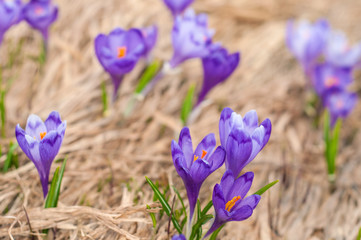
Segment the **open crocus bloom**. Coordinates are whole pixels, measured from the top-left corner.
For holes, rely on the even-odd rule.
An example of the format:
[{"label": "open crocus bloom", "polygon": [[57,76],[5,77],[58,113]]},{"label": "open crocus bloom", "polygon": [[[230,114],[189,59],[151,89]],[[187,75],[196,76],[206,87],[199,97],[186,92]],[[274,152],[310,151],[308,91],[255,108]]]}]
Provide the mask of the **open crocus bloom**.
[{"label": "open crocus bloom", "polygon": [[66,121],[62,121],[58,112],[52,111],[44,123],[38,116],[33,114],[28,117],[25,131],[21,128],[19,124],[16,127],[15,132],[17,141],[20,147],[27,156],[34,164],[38,171],[43,190],[44,199],[48,192],[48,184],[51,165],[61,146],[65,132],[66,126]]},{"label": "open crocus bloom", "polygon": [[164,0],[164,2],[166,5],[171,11],[174,17],[175,17],[183,12],[194,0]]},{"label": "open crocus bloom", "polygon": [[331,126],[333,128],[336,122],[339,118],[346,118],[351,112],[355,106],[355,105],[357,101],[357,94],[353,93],[350,93],[345,90],[338,89],[334,89],[334,90],[329,91],[326,95],[324,99],[324,105],[329,111],[330,112]]},{"label": "open crocus bloom", "polygon": [[42,34],[45,41],[47,41],[48,40],[49,30],[50,25],[57,19],[58,13],[58,7],[52,4],[51,1],[46,1],[32,0],[24,6],[23,11],[24,18],[28,23],[29,25],[35,29],[39,30]]},{"label": "open crocus bloom", "polygon": [[238,52],[232,54],[228,54],[228,51],[224,48],[217,44],[213,44],[210,48],[210,52],[207,56],[202,59],[203,66],[204,78],[202,88],[199,94],[197,104],[203,101],[204,98],[209,91],[218,84],[226,80],[234,71],[238,65],[240,60],[240,53]]},{"label": "open crocus bloom", "polygon": [[0,0],[0,45],[2,42],[3,36],[8,29],[13,25],[16,24],[22,20],[22,4],[21,0],[10,0],[12,1],[6,0]]},{"label": "open crocus bloom", "polygon": [[174,52],[173,56],[170,62],[171,67],[175,67],[181,63],[188,59],[195,58],[200,58],[204,57],[208,55],[210,51],[209,47],[211,46],[212,42],[212,37],[215,31],[208,29],[207,22],[207,16],[204,14],[195,15],[194,11],[190,9],[185,12],[183,17],[178,16],[174,24],[172,31],[172,41]]},{"label": "open crocus bloom", "polygon": [[188,127],[184,127],[180,134],[178,143],[173,140],[171,147],[173,162],[177,172],[182,179],[186,189],[188,197],[190,209],[190,214],[189,219],[191,220],[193,215],[195,206],[197,201],[200,189],[202,184],[207,177],[217,169],[223,165],[225,158],[225,150],[220,146],[215,149],[216,145],[215,134],[209,134],[199,143],[194,152],[193,151],[192,141]]},{"label": "open crocus bloom", "polygon": [[247,219],[252,215],[254,210],[258,204],[262,196],[256,195],[251,195],[247,197],[246,196],[252,184],[254,175],[253,172],[248,172],[236,179],[233,177],[233,173],[228,169],[224,174],[221,180],[220,184],[216,184],[214,188],[213,193],[212,200],[216,215],[215,214],[215,219],[211,227],[205,236],[206,237],[213,232],[222,225],[227,222],[232,221],[242,221]]},{"label": "open crocus bloom", "polygon": [[314,68],[312,76],[315,86],[315,90],[318,95],[322,98],[326,92],[332,89],[345,89],[348,85],[352,83],[352,70],[348,68],[342,68],[326,63],[322,64],[319,64]]},{"label": "open crocus bloom", "polygon": [[251,162],[267,143],[270,137],[272,127],[271,122],[267,117],[259,126],[258,121],[258,117],[256,111],[254,110],[249,111],[244,117],[234,112],[229,108],[224,108],[221,114],[219,125],[219,129],[221,144],[226,150],[226,169],[231,170],[236,178],[247,164]]},{"label": "open crocus bloom", "polygon": [[290,50],[303,66],[307,75],[309,70],[312,65],[317,59],[323,51],[326,41],[327,34],[329,30],[329,23],[325,20],[322,19],[311,25],[308,21],[301,21],[296,23],[292,20],[288,21],[287,25],[286,34],[286,41],[287,45]]},{"label": "open crocus bloom", "polygon": [[361,42],[353,46],[350,46],[344,33],[335,31],[328,33],[327,42],[324,52],[326,61],[336,66],[344,68],[352,68],[356,66],[361,60]]},{"label": "open crocus bloom", "polygon": [[100,34],[96,37],[95,42],[95,52],[98,59],[101,64],[106,71],[111,75],[114,87],[114,91],[113,100],[114,100],[117,94],[118,89],[122,80],[123,76],[133,70],[140,57],[144,55],[145,50],[145,46],[143,36],[141,30],[137,29],[124,30],[120,28],[116,28],[108,35]]}]

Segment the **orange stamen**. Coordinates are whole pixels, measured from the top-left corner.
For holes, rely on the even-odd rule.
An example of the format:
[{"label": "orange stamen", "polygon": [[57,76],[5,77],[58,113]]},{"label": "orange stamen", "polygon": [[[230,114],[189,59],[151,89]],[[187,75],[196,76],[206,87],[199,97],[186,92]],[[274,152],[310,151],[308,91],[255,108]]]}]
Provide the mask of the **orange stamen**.
[{"label": "orange stamen", "polygon": [[326,79],[325,84],[326,87],[331,87],[337,85],[339,81],[338,78],[334,77],[330,77]]},{"label": "orange stamen", "polygon": [[236,203],[236,202],[240,200],[242,198],[239,196],[235,196],[232,200],[228,201],[225,206],[225,210],[227,210],[229,212],[233,207]]},{"label": "orange stamen", "polygon": [[127,48],[124,46],[120,47],[118,47],[118,53],[117,57],[120,58],[122,58],[126,56],[126,54]]},{"label": "orange stamen", "polygon": [[201,157],[202,159],[206,156],[207,152],[208,151],[202,150],[202,156]]},{"label": "orange stamen", "polygon": [[41,132],[40,135],[41,140],[45,137],[46,133],[47,132]]},{"label": "orange stamen", "polygon": [[194,156],[194,160],[192,161],[196,161],[199,157],[195,155]]}]

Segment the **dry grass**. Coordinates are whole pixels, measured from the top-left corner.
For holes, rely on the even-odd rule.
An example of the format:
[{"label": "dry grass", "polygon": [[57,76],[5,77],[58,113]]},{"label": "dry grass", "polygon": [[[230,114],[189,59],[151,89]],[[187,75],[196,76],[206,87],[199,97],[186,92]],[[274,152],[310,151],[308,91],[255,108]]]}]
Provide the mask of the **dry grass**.
[{"label": "dry grass", "polygon": [[[116,26],[127,28],[155,23],[159,25],[161,38],[154,52],[156,58],[169,59],[172,52],[170,42],[171,17],[160,0],[85,0],[81,1],[57,0],[62,14],[52,29],[49,57],[43,69],[28,56],[39,54],[40,35],[22,23],[9,31],[0,50],[0,64],[8,62],[8,50],[14,48],[22,38],[25,42],[15,67],[4,71],[5,78],[15,77],[6,99],[7,119],[7,138],[0,142],[5,149],[10,140],[14,140],[14,130],[17,122],[24,126],[28,114],[35,113],[45,118],[50,111],[57,110],[69,123],[59,156],[69,156],[59,204],[57,209],[43,209],[42,192],[35,167],[20,151],[20,168],[0,175],[0,211],[8,210],[0,219],[0,238],[24,239],[31,238],[25,208],[35,237],[40,238],[40,229],[56,227],[56,239],[167,239],[167,219],[161,220],[157,235],[153,235],[151,221],[144,205],[151,203],[152,192],[145,182],[143,176],[181,186],[181,181],[174,171],[170,154],[170,144],[182,127],[178,119],[182,99],[191,83],[200,84],[202,79],[201,65],[198,60],[190,61],[182,66],[182,70],[166,76],[143,102],[139,102],[130,117],[124,118],[122,114],[131,96],[144,63],[140,63],[132,74],[126,77],[121,87],[118,99],[107,117],[102,116],[101,92],[100,85],[104,79],[108,81],[108,91],[111,92],[110,81],[98,63],[93,50],[93,40],[99,32],[107,33]],[[253,216],[245,222],[228,224],[219,239],[355,239],[361,220],[360,133],[361,104],[344,124],[338,164],[338,179],[336,191],[330,195],[326,178],[321,131],[312,127],[312,120],[305,115],[303,109],[306,97],[305,82],[300,68],[286,48],[284,42],[285,20],[292,17],[315,19],[326,16],[335,28],[342,29],[354,40],[361,39],[360,15],[361,1],[309,0],[305,1],[289,0],[250,1],[240,0],[195,0],[194,9],[210,14],[210,26],[218,31],[215,38],[233,51],[242,50],[242,64],[229,80],[211,92],[198,117],[189,126],[196,142],[209,132],[218,132],[218,120],[222,106],[228,106],[243,114],[252,109],[256,109],[261,119],[269,117],[274,125],[269,144],[247,169],[256,172],[254,191],[270,180],[280,179],[280,183],[265,195]],[[223,171],[217,171],[202,188],[202,198],[208,200],[213,184],[219,181]],[[360,76],[353,87],[360,91]],[[54,162],[51,173],[60,164]],[[4,155],[0,160],[0,167],[5,160]]]}]

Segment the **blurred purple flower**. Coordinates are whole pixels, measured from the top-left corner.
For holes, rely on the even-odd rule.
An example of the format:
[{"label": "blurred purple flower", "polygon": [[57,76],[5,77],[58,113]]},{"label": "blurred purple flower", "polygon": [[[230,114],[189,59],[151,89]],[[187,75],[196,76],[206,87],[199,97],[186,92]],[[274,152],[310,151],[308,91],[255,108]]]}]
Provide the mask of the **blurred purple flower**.
[{"label": "blurred purple flower", "polygon": [[335,89],[328,92],[326,96],[325,95],[324,105],[329,111],[330,112],[331,124],[332,129],[339,118],[346,118],[351,112],[355,106],[355,105],[357,101],[357,94],[353,93],[350,93],[344,90],[339,89]]},{"label": "blurred purple flower", "polygon": [[33,114],[28,117],[25,131],[21,128],[19,124],[16,126],[15,133],[17,141],[20,147],[27,156],[34,164],[38,171],[43,190],[44,199],[48,192],[48,184],[51,165],[61,146],[66,128],[66,121],[62,121],[58,112],[52,111],[44,123],[38,116]]},{"label": "blurred purple flower", "polygon": [[180,235],[174,235],[172,238],[172,240],[186,240],[185,236],[182,234],[178,234]]},{"label": "blurred purple flower", "polygon": [[341,32],[332,31],[328,34],[327,43],[324,52],[325,57],[327,62],[339,67],[348,68],[352,68],[356,65],[361,62],[361,43],[356,44],[355,46],[351,47],[348,43],[346,36]]},{"label": "blurred purple flower", "polygon": [[221,226],[227,222],[232,221],[242,221],[248,219],[252,215],[254,210],[258,204],[262,196],[256,195],[251,195],[245,198],[252,184],[254,175],[253,172],[248,172],[239,177],[240,178],[235,179],[233,173],[228,169],[224,174],[221,180],[220,184],[216,184],[214,188],[213,193],[212,199],[215,212],[215,219],[211,227],[205,236],[205,238]]},{"label": "blurred purple flower", "polygon": [[183,12],[194,0],[163,0],[166,5],[171,11],[174,17],[175,17]]},{"label": "blurred purple flower", "polygon": [[144,39],[145,48],[144,55],[147,59],[149,56],[151,51],[154,47],[156,43],[158,34],[158,29],[156,25],[155,25],[141,29],[141,32]]},{"label": "blurred purple flower", "polygon": [[209,48],[212,43],[212,37],[215,31],[208,29],[207,22],[207,16],[204,14],[195,15],[194,11],[190,9],[185,12],[183,17],[178,16],[175,21],[172,32],[172,41],[174,52],[173,56],[170,62],[171,67],[173,68],[188,59],[195,58],[201,58],[207,56],[210,52]]},{"label": "blurred purple flower", "polygon": [[258,117],[255,110],[248,111],[244,117],[244,118],[229,108],[224,108],[221,114],[219,125],[219,129],[221,144],[226,149],[226,169],[232,171],[234,178],[238,177],[243,168],[254,159],[267,143],[270,137],[272,127],[271,122],[267,117],[259,126],[258,124]]},{"label": "blurred purple flower", "polygon": [[218,84],[226,80],[234,71],[238,65],[240,60],[240,53],[238,52],[229,55],[226,49],[214,43],[210,49],[210,54],[202,59],[204,76],[203,85],[198,97],[197,105],[201,103],[209,91]]},{"label": "blurred purple flower", "polygon": [[58,15],[58,7],[56,6],[50,1],[31,0],[31,1],[24,6],[23,11],[24,18],[28,23],[29,25],[35,29],[39,30],[42,34],[45,42],[47,42],[49,35],[49,28],[52,23],[57,19]]},{"label": "blurred purple flower", "polygon": [[207,177],[217,169],[223,165],[225,158],[225,150],[219,145],[215,150],[216,144],[215,134],[208,134],[198,145],[194,152],[193,151],[192,141],[189,129],[184,126],[180,134],[178,143],[173,140],[171,146],[173,162],[177,172],[182,179],[186,189],[188,197],[190,209],[190,214],[189,219],[193,219],[192,218],[199,193],[202,184]]},{"label": "blurred purple flower", "polygon": [[352,81],[352,74],[351,69],[347,68],[340,68],[327,63],[322,64],[318,64],[313,70],[313,74],[312,75],[316,93],[322,98],[326,92],[332,89],[338,88],[339,89],[345,89]]},{"label": "blurred purple flower", "polygon": [[315,22],[317,23],[311,24],[306,21],[302,21],[296,24],[293,20],[289,20],[287,24],[286,35],[286,41],[287,45],[290,50],[299,61],[302,65],[306,74],[309,74],[310,69],[314,63],[320,55],[324,49],[326,41],[327,34],[329,30],[329,25],[327,21],[322,19]]},{"label": "blurred purple flower", "polygon": [[20,22],[23,18],[22,11],[22,4],[21,0],[15,0],[11,1],[7,0],[0,0],[0,45],[2,42],[4,33],[12,26]]},{"label": "blurred purple flower", "polygon": [[111,76],[113,82],[114,88],[113,101],[116,98],[118,89],[122,80],[124,75],[132,71],[141,56],[143,56],[146,48],[144,42],[143,35],[139,29],[131,29],[127,31],[120,28],[116,28],[108,35],[100,34],[96,37],[95,42],[95,52],[97,57],[99,61],[103,67]]}]

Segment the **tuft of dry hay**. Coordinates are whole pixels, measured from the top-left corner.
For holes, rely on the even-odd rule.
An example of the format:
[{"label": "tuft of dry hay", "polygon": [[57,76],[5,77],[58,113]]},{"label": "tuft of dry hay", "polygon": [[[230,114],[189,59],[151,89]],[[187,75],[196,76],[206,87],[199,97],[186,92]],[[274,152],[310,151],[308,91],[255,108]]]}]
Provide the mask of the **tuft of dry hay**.
[{"label": "tuft of dry hay", "polygon": [[[93,40],[99,32],[106,33],[115,27],[139,27],[154,23],[158,24],[161,36],[153,55],[164,60],[170,59],[172,53],[170,40],[171,16],[160,0],[102,0],[58,0],[60,17],[52,29],[47,64],[42,68],[30,58],[39,54],[41,41],[40,35],[22,23],[9,31],[0,50],[0,63],[4,66],[8,60],[8,51],[16,48],[18,42],[24,41],[23,49],[17,57],[15,68],[3,70],[4,79],[15,78],[6,97],[7,123],[6,139],[0,140],[5,152],[10,140],[15,141],[14,130],[17,122],[24,126],[28,114],[33,113],[45,118],[51,110],[57,110],[68,123],[64,142],[58,157],[68,156],[67,168],[65,172],[59,206],[55,209],[43,209],[42,192],[35,167],[18,148],[20,167],[0,176],[0,239],[18,239],[41,238],[41,229],[55,228],[55,239],[168,239],[167,220],[162,218],[155,234],[145,206],[149,204],[159,211],[159,205],[152,203],[152,191],[145,183],[144,176],[182,188],[181,180],[174,171],[170,154],[170,141],[176,138],[181,128],[179,118],[181,102],[190,84],[196,82],[200,88],[202,77],[201,63],[196,59],[183,64],[182,69],[170,74],[160,81],[145,100],[137,102],[136,107],[128,118],[122,117],[145,63],[140,63],[135,70],[124,79],[117,101],[112,105],[108,116],[102,117],[101,83],[106,80],[109,94],[112,87],[108,77],[103,71],[94,54]],[[361,170],[360,129],[361,107],[359,103],[353,114],[344,124],[338,162],[338,178],[336,191],[330,195],[326,179],[321,130],[312,127],[312,120],[305,115],[303,107],[306,101],[305,82],[301,69],[286,48],[284,42],[285,19],[327,17],[333,26],[344,31],[355,41],[361,38],[360,25],[355,24],[359,19],[361,3],[353,0],[338,1],[310,0],[253,1],[239,0],[195,0],[195,10],[208,13],[211,27],[217,30],[215,38],[232,51],[242,50],[242,64],[228,81],[214,89],[189,127],[195,143],[211,131],[217,133],[220,110],[226,105],[244,115],[249,109],[256,109],[261,120],[269,116],[273,124],[273,131],[269,144],[245,170],[255,172],[255,181],[251,193],[271,180],[280,179],[280,183],[264,195],[253,216],[248,221],[227,224],[219,239],[313,239],[354,239],[361,224],[361,181],[359,177]],[[211,176],[202,187],[201,198],[208,201],[214,184],[220,180],[223,168]],[[360,91],[360,76],[353,86],[356,91]],[[60,163],[54,162],[51,175]],[[0,166],[6,161],[2,155]]]}]

